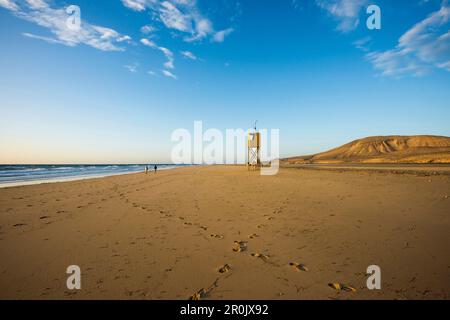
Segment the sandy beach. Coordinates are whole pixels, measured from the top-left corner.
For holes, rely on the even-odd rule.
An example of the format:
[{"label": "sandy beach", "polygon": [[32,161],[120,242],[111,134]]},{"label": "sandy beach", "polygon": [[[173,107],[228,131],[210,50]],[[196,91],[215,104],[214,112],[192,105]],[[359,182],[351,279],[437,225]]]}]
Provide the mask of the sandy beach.
[{"label": "sandy beach", "polygon": [[[310,170],[306,168],[283,168],[276,176],[261,176],[240,166],[213,166],[174,169],[147,175],[140,173],[94,179],[0,189],[0,299],[186,299],[202,288],[208,289],[203,299],[450,299],[450,176],[446,174],[393,173],[367,170]],[[66,268],[70,265],[79,265],[82,273],[82,289],[71,291],[66,288]],[[380,265],[382,290],[367,290],[365,269],[370,265]],[[355,288],[356,292],[337,291],[327,285],[334,282],[347,284]],[[308,271],[299,270],[289,263],[303,264]]]}]

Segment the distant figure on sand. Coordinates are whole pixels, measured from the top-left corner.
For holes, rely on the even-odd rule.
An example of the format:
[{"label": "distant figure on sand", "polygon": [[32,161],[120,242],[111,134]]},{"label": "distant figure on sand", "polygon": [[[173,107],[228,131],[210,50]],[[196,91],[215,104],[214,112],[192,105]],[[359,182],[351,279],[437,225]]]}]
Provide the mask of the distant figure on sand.
[{"label": "distant figure on sand", "polygon": [[155,165],[154,167],[154,171],[156,174],[157,170],[157,165]]},{"label": "distant figure on sand", "polygon": [[145,174],[148,174],[148,166],[145,166]]}]

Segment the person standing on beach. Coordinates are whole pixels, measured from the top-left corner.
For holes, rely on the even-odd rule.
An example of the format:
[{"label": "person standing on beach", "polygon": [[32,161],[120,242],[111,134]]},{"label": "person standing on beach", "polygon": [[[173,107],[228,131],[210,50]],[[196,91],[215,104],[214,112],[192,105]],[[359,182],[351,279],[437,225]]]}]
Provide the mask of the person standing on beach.
[{"label": "person standing on beach", "polygon": [[155,163],[154,170],[155,174],[157,171],[157,165]]},{"label": "person standing on beach", "polygon": [[145,174],[148,174],[148,167],[146,164],[145,169]]}]

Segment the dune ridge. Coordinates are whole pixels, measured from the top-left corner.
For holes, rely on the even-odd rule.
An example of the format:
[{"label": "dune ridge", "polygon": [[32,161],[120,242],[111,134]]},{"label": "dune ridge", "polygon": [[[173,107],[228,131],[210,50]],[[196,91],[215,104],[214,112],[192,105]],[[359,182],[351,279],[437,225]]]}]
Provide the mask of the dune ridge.
[{"label": "dune ridge", "polygon": [[442,136],[420,135],[414,136],[376,136],[355,140],[341,146],[328,151],[312,155],[294,157],[283,159],[283,162],[289,164],[300,164],[315,163],[319,164],[352,163],[414,163],[418,164],[433,163],[450,163],[450,137]]}]

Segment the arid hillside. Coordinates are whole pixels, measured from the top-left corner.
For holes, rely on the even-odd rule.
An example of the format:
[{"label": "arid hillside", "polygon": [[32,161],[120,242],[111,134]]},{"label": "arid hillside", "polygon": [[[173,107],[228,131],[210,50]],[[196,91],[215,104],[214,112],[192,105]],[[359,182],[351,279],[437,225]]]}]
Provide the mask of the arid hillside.
[{"label": "arid hillside", "polygon": [[289,158],[282,161],[287,164],[303,164],[314,163],[318,164],[353,163],[450,163],[450,137],[440,136],[430,136],[378,136],[359,139],[325,152],[312,155]]}]

